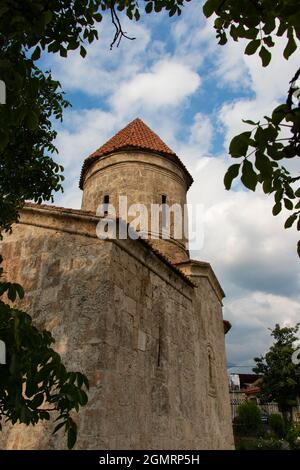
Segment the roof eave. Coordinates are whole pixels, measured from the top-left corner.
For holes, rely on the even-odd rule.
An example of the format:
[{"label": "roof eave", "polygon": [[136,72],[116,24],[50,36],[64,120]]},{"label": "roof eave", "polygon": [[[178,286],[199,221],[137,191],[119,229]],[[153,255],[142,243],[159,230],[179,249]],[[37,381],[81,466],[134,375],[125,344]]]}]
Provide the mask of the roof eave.
[{"label": "roof eave", "polygon": [[124,146],[119,148],[102,153],[98,155],[95,152],[85,159],[81,172],[79,184],[79,189],[83,190],[85,176],[88,170],[93,164],[95,162],[102,158],[111,154],[120,153],[124,151],[134,151],[139,150],[148,153],[155,153],[171,160],[176,162],[181,168],[184,172],[187,179],[187,189],[189,189],[193,182],[193,178],[185,166],[177,155],[177,154],[169,152],[157,151],[153,149],[135,146]]}]

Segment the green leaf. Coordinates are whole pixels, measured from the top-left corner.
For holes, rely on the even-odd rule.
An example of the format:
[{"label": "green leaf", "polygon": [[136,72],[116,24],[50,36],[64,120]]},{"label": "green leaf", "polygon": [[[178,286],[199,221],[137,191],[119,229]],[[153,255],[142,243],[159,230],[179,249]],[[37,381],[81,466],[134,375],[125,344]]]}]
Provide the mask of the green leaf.
[{"label": "green leaf", "polygon": [[274,125],[278,125],[285,117],[287,112],[288,112],[288,108],[287,104],[282,104],[275,108],[272,113],[272,121]]},{"label": "green leaf", "polygon": [[76,50],[78,48],[79,44],[79,42],[73,40],[69,42],[67,49],[70,50]]},{"label": "green leaf", "polygon": [[265,194],[270,194],[272,189],[272,180],[270,179],[265,179],[263,183],[263,190]]},{"label": "green leaf", "polygon": [[273,41],[271,36],[266,36],[268,37],[263,38],[264,43],[269,47],[274,47],[275,43]]},{"label": "green leaf", "polygon": [[[157,13],[162,11],[162,8],[163,6],[161,2],[156,0],[154,4],[154,9],[156,13],[157,11]],[[169,16],[173,16],[174,12],[174,8],[171,8],[169,14]]]},{"label": "green leaf", "polygon": [[230,144],[229,151],[232,157],[234,158],[238,158],[246,155],[248,148],[249,144],[249,140],[251,136],[251,131],[241,133],[233,138]]},{"label": "green leaf", "polygon": [[10,283],[0,283],[0,296],[1,296],[9,289]]},{"label": "green leaf", "polygon": [[32,401],[31,400],[30,407],[33,409],[35,409],[42,405],[42,404],[44,401],[44,394],[42,393],[40,393],[36,395]]},{"label": "green leaf", "polygon": [[53,17],[53,15],[51,11],[49,10],[47,10],[44,14],[44,21],[46,25],[51,22],[51,21]]},{"label": "green leaf", "polygon": [[39,46],[37,46],[31,56],[31,59],[34,61],[39,59],[41,54],[41,50]]},{"label": "green leaf", "polygon": [[63,422],[59,423],[54,429],[53,433],[51,434],[54,434],[60,429],[67,424],[66,423],[64,420]]},{"label": "green leaf", "polygon": [[264,33],[267,34],[268,34],[272,33],[276,26],[275,18],[270,15],[271,16],[267,17],[266,22],[263,28]]},{"label": "green leaf", "polygon": [[227,37],[225,32],[223,32],[218,35],[216,36],[220,39],[219,40],[218,44],[221,45],[225,45],[227,42]]},{"label": "green leaf", "polygon": [[0,128],[0,149],[4,149],[7,145],[9,143],[9,139],[8,134],[9,133],[2,131]]},{"label": "green leaf", "polygon": [[22,286],[18,284],[14,284],[16,291],[20,299],[23,299],[25,294],[24,290]]},{"label": "green leaf", "polygon": [[228,190],[232,187],[231,186],[233,179],[237,177],[239,172],[240,164],[234,164],[229,167],[224,177],[224,184],[226,189]]},{"label": "green leaf", "polygon": [[30,110],[29,110],[27,114],[25,119],[25,123],[29,130],[36,130],[39,124],[39,120],[37,115],[34,111]]},{"label": "green leaf", "polygon": [[203,12],[204,14],[207,18],[211,16],[215,11],[218,6],[219,2],[220,4],[219,0],[207,0],[203,7]]},{"label": "green leaf", "polygon": [[149,14],[152,12],[153,8],[153,2],[151,1],[152,2],[148,2],[145,7],[145,11],[148,15]]},{"label": "green leaf", "polygon": [[27,377],[27,380],[25,393],[28,398],[30,398],[35,394],[37,393],[38,389],[38,388],[34,381]]},{"label": "green leaf", "polygon": [[288,25],[284,22],[283,22],[279,25],[276,35],[280,37],[284,34],[288,27]]},{"label": "green leaf", "polygon": [[289,216],[285,223],[284,228],[286,229],[292,227],[293,223],[295,222],[297,218],[297,214],[292,214],[294,215]]},{"label": "green leaf", "polygon": [[80,48],[80,54],[84,59],[87,53],[86,50],[82,45]]},{"label": "green leaf", "polygon": [[281,188],[276,191],[274,199],[275,199],[275,203],[279,203],[281,200],[283,196],[283,189]]},{"label": "green leaf", "polygon": [[67,49],[61,46],[59,50],[60,56],[63,57],[67,57]]},{"label": "green leaf", "polygon": [[78,400],[81,406],[85,406],[87,404],[88,400],[87,394],[82,390],[78,390]]},{"label": "green leaf", "polygon": [[83,374],[83,380],[84,384],[87,389],[88,391],[89,389],[89,382],[86,376]]},{"label": "green leaf", "polygon": [[282,209],[282,205],[280,202],[278,203],[273,206],[273,208],[272,212],[274,216],[278,215],[281,211]]},{"label": "green leaf", "polygon": [[75,376],[77,384],[78,387],[81,388],[83,384],[84,380],[83,379],[83,374],[79,373],[76,373]]},{"label": "green leaf", "polygon": [[262,46],[260,50],[259,55],[261,58],[263,67],[264,67],[268,66],[271,60],[272,56],[270,52],[263,46]]},{"label": "green leaf", "polygon": [[68,380],[69,384],[74,384],[74,383],[76,379],[77,374],[74,372],[70,372],[68,375]]},{"label": "green leaf", "polygon": [[43,420],[48,420],[48,421],[50,420],[50,416],[49,412],[42,410],[39,413],[40,419]]},{"label": "green leaf", "polygon": [[245,54],[247,55],[251,55],[255,54],[255,53],[259,47],[261,43],[261,41],[260,39],[256,39],[249,42],[245,49]]},{"label": "green leaf", "polygon": [[286,209],[291,210],[293,210],[294,206],[293,208],[293,204],[291,200],[286,198],[284,198],[284,204],[286,208]]},{"label": "green leaf", "polygon": [[73,448],[76,442],[77,438],[77,427],[75,423],[73,425],[69,427],[68,432],[68,437],[67,442],[68,448],[69,450]]},{"label": "green leaf", "polygon": [[10,284],[8,290],[8,295],[7,293],[9,300],[11,300],[13,303],[16,299],[17,295],[17,290],[15,286],[17,285],[14,284]]},{"label": "green leaf", "polygon": [[283,54],[286,60],[287,59],[296,51],[297,47],[297,45],[294,38],[293,32],[289,35],[289,39],[287,44],[284,50]]},{"label": "green leaf", "polygon": [[257,122],[255,122],[251,120],[242,120],[242,122],[250,125],[255,125],[255,126],[259,125],[259,121]]},{"label": "green leaf", "polygon": [[254,172],[252,163],[249,161],[245,159],[243,163],[241,180],[245,186],[249,189],[253,191],[255,191],[255,190],[257,183],[257,174]]},{"label": "green leaf", "polygon": [[136,9],[134,15],[136,21],[139,21],[140,19],[140,14],[138,9]]},{"label": "green leaf", "polygon": [[271,162],[268,157],[261,153],[257,152],[256,154],[255,165],[256,167],[261,173],[263,175],[266,177],[270,177],[271,176],[273,172],[273,168]]},{"label": "green leaf", "polygon": [[243,32],[239,36],[247,39],[256,39],[257,36],[259,32],[258,28],[252,27],[248,29],[243,29]]},{"label": "green leaf", "polygon": [[102,18],[102,14],[101,13],[97,13],[93,15],[94,20],[97,22],[101,22],[103,17]]}]

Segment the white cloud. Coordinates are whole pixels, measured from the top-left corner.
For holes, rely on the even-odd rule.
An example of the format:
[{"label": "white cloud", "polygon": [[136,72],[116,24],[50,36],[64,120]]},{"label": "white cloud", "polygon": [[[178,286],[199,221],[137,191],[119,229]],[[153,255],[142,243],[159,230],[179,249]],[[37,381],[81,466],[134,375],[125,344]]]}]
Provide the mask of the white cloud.
[{"label": "white cloud", "polygon": [[[73,92],[81,92],[88,96],[98,99],[98,104],[102,103],[99,99],[107,96],[118,88],[122,82],[129,80],[138,73],[144,69],[145,64],[151,63],[157,59],[163,51],[163,44],[159,41],[151,41],[151,49],[149,46],[151,34],[148,28],[143,25],[132,23],[124,22],[124,26],[130,32],[130,36],[138,38],[133,41],[123,40],[118,48],[116,45],[112,51],[110,49],[110,43],[114,34],[114,30],[110,22],[104,17],[104,22],[98,26],[99,40],[85,46],[87,51],[87,55],[83,60],[78,50],[69,53],[68,58],[61,58],[58,54],[46,56],[44,63],[45,67],[51,66],[56,79],[60,80],[63,85],[63,88]],[[148,47],[148,52],[145,56],[145,51]]]},{"label": "white cloud", "polygon": [[226,302],[225,307],[225,315],[232,323],[233,327],[228,336],[228,350],[227,352],[230,357],[230,362],[240,365],[244,363],[254,364],[253,358],[265,353],[272,342],[269,329],[274,327],[277,322],[282,326],[293,326],[299,321],[300,311],[300,303],[279,295],[267,294],[263,292],[256,291],[245,295],[243,297]]},{"label": "white cloud", "polygon": [[124,82],[116,91],[110,100],[111,105],[115,110],[123,112],[132,107],[139,109],[145,107],[154,111],[158,108],[168,106],[177,106],[187,97],[193,94],[201,84],[199,75],[186,66],[173,60],[162,60],[154,65],[149,72],[140,73],[136,75],[129,82]]},{"label": "white cloud", "polygon": [[295,296],[300,291],[298,265],[296,254],[297,233],[293,230],[284,230],[283,225],[287,214],[281,214],[275,218],[271,213],[273,201],[260,192],[253,193],[249,191],[238,190],[234,191],[225,191],[223,183],[223,179],[227,164],[222,158],[202,158],[197,169],[193,171],[195,181],[189,193],[189,202],[194,204],[200,203],[204,204],[204,245],[201,250],[196,246],[190,247],[203,259],[210,261],[216,269],[222,279],[229,284],[234,283],[241,288],[249,290],[263,288],[265,292],[284,293]]},{"label": "white cloud", "polygon": [[214,130],[210,117],[199,112],[194,115],[192,124],[187,135],[187,140],[183,142],[177,142],[174,147],[179,155],[182,155],[182,159],[187,166],[191,168],[195,165],[201,164],[202,160],[199,159],[209,154],[212,146]]},{"label": "white cloud", "polygon": [[228,145],[232,137],[246,129],[250,129],[246,125],[242,123],[242,119],[250,119],[256,121],[263,120],[264,115],[270,115],[275,107],[286,99],[289,83],[298,68],[298,58],[295,53],[287,62],[283,57],[284,43],[280,42],[272,49],[272,60],[268,67],[264,68],[261,65],[261,61],[258,55],[249,57],[243,54],[245,43],[237,44],[230,43],[218,54],[218,65],[216,73],[219,78],[219,82],[224,86],[228,85],[232,87],[236,90],[239,88],[246,88],[254,97],[247,99],[244,98],[224,103],[221,107],[219,114],[220,122],[224,125],[225,133],[225,148],[228,149]]}]

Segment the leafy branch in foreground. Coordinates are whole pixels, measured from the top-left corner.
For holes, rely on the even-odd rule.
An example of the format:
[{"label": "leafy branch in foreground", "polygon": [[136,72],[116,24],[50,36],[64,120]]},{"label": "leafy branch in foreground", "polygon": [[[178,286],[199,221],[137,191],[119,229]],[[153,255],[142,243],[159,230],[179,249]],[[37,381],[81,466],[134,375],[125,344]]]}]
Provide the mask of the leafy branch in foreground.
[{"label": "leafy branch in foreground", "polygon": [[297,47],[296,41],[300,39],[300,4],[298,0],[217,0],[207,0],[203,7],[203,11],[206,17],[210,17],[214,14],[217,16],[214,21],[214,25],[220,45],[226,44],[228,40],[228,33],[235,42],[243,38],[248,41],[245,51],[245,55],[252,55],[259,51],[259,55],[264,67],[270,63],[272,56],[271,51],[275,44],[275,37],[282,37],[286,36],[286,44],[283,55],[287,59],[296,51]]},{"label": "leafy branch in foreground", "polygon": [[64,98],[58,82],[53,80],[50,73],[44,73],[35,66],[32,60],[27,58],[24,52],[12,46],[1,50],[0,69],[0,76],[5,78],[7,93],[7,103],[0,106],[0,232],[9,230],[13,222],[17,221],[19,211],[22,207],[25,200],[32,200],[39,203],[43,200],[53,200],[52,192],[62,190],[63,177],[61,173],[63,167],[57,164],[50,155],[57,151],[53,143],[57,134],[52,125],[52,118],[61,120],[63,111],[69,104]]},{"label": "leafy branch in foreground", "polygon": [[[298,220],[296,229],[300,230],[300,188],[295,186],[300,181],[300,176],[293,176],[284,166],[279,164],[279,160],[294,158],[299,152],[299,144],[295,137],[298,131],[297,127],[300,121],[300,109],[290,110],[287,104],[283,104],[274,110],[271,117],[264,116],[266,123],[262,124],[260,122],[244,121],[248,124],[254,126],[252,130],[244,132],[234,137],[231,141],[229,151],[232,158],[238,159],[242,158],[242,162],[231,165],[225,174],[224,181],[226,189],[230,189],[234,179],[241,173],[241,181],[248,189],[255,191],[257,184],[261,184],[265,193],[274,195],[273,215],[278,215],[284,206],[291,213],[285,224],[285,228],[289,228]],[[300,247],[298,243],[298,252],[300,257]]]},{"label": "leafy branch in foreground", "polygon": [[[291,159],[300,157],[300,100],[299,69],[291,81],[286,103],[279,106],[271,113],[271,117],[265,115],[263,123],[246,120],[245,123],[254,126],[251,131],[246,131],[234,137],[231,142],[229,152],[232,158],[243,158],[242,162],[230,166],[224,178],[225,187],[229,190],[234,179],[241,173],[241,181],[248,189],[255,191],[257,184],[261,184],[264,192],[268,194],[274,194],[275,204],[273,208],[273,215],[279,214],[284,206],[291,213],[285,223],[285,229],[293,226],[298,219],[296,227],[300,231],[299,174],[293,176],[289,170]],[[275,45],[276,38],[286,37],[286,41],[283,55],[286,60],[294,53],[299,45],[300,35],[300,4],[298,0],[225,0],[207,0],[202,8],[206,17],[216,16],[214,25],[220,45],[225,45],[229,35],[234,41],[245,40],[247,44],[244,53],[249,56],[258,52],[264,67],[268,66],[272,58],[272,49]],[[298,246],[298,254],[300,258],[300,240]],[[285,166],[277,163],[283,159]]]},{"label": "leafy branch in foreground", "polygon": [[[89,384],[86,376],[79,372],[68,372],[62,362],[59,354],[53,350],[51,346],[54,342],[51,333],[45,330],[41,331],[33,326],[31,317],[24,312],[0,300],[0,339],[4,341],[6,348],[6,364],[0,365],[0,430],[2,420],[13,423],[35,424],[40,420],[49,420],[51,414],[55,416],[57,423],[53,433],[63,428],[67,435],[68,448],[71,449],[75,444],[77,436],[77,426],[72,417],[72,412],[79,411],[80,406],[87,404],[88,398],[84,388],[89,389]],[[24,293],[20,285],[7,282],[0,282],[0,299],[6,294],[11,303],[18,297],[23,299]],[[0,277],[3,273],[3,268],[0,267]]]}]

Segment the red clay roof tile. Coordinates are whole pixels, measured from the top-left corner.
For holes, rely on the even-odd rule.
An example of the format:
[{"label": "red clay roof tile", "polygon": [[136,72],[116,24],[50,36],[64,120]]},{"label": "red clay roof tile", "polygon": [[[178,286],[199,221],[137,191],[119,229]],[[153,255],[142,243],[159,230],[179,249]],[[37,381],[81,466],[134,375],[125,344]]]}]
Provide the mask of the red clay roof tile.
[{"label": "red clay roof tile", "polygon": [[[157,134],[152,131],[140,118],[136,118],[99,148],[88,157],[84,162],[81,173],[79,186],[83,190],[83,183],[85,174],[89,167],[96,159],[114,152],[127,148],[133,148],[151,151],[159,153],[169,157],[174,157],[175,161],[188,173],[186,169],[175,152],[166,145]],[[190,185],[192,181],[192,178],[189,174],[191,180]]]},{"label": "red clay roof tile", "polygon": [[158,152],[169,153],[167,154],[175,155],[175,153],[161,140],[159,136],[152,131],[141,119],[137,118],[131,122],[91,155],[91,157],[97,157],[127,146],[140,148],[144,148]]}]

